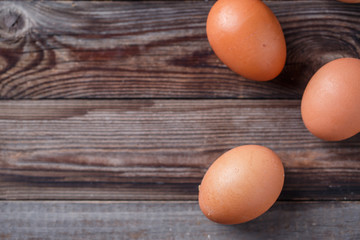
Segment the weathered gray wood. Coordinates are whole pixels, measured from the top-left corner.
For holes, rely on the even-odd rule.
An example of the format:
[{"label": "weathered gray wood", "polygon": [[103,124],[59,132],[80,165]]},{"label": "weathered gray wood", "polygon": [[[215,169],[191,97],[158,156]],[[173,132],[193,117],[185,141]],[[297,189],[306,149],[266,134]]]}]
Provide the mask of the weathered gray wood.
[{"label": "weathered gray wood", "polygon": [[195,200],[197,196],[197,187],[206,169],[217,157],[230,148],[246,144],[257,144],[267,146],[279,154],[286,168],[286,177],[282,200],[299,199],[305,200],[344,199],[360,200],[360,140],[359,135],[342,142],[324,142],[311,135],[304,126],[301,119],[298,100],[121,100],[65,100],[23,101],[0,101],[0,199],[100,199],[105,200],[156,199]]},{"label": "weathered gray wood", "polygon": [[69,98],[300,98],[307,82],[314,72],[324,63],[339,57],[360,57],[360,5],[343,4],[334,0],[322,1],[270,1],[266,2],[275,13],[282,25],[287,42],[288,52],[287,64],[282,74],[274,81],[262,83],[247,80],[233,73],[217,59],[211,50],[206,38],[205,27],[208,12],[214,2],[199,1],[111,2],[66,2],[46,1],[26,2],[4,1],[0,3],[0,98],[10,99]]},{"label": "weathered gray wood", "polygon": [[268,239],[299,239],[354,240],[360,238],[360,202],[278,202],[264,215],[250,222],[239,225],[228,226],[216,224],[206,219],[199,209],[197,202],[57,202],[26,202],[18,201],[12,202],[2,201],[0,205],[0,239],[62,239],[122,239],[126,240],[137,239],[222,239],[226,240],[231,239],[257,240]]}]

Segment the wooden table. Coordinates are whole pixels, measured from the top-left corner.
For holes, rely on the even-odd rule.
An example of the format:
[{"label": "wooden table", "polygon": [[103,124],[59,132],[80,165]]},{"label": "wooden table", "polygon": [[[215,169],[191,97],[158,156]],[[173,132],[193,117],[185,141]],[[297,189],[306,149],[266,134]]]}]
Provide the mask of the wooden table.
[{"label": "wooden table", "polygon": [[[283,27],[288,49],[287,63],[281,75],[270,82],[256,82],[245,79],[229,70],[214,54],[207,41],[205,27],[208,11],[214,2],[200,1],[114,2],[56,2],[52,1],[28,2],[5,1],[0,4],[0,239],[360,239],[360,134],[342,142],[325,142],[311,135],[302,123],[299,106],[303,91],[309,79],[320,66],[333,59],[341,57],[360,57],[360,6],[341,3],[334,0],[312,1],[274,1],[265,2],[274,12]],[[198,186],[208,166],[226,150],[243,144],[260,144],[273,149],[283,160],[286,172],[285,185],[277,203],[264,215],[253,221],[241,225],[225,226],[210,222],[200,211],[197,202]]]}]

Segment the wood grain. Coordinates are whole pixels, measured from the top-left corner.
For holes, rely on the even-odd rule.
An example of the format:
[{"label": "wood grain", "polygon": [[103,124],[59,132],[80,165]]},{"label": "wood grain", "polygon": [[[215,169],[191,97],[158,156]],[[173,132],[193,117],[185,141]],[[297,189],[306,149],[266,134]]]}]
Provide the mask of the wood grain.
[{"label": "wood grain", "polygon": [[296,239],[360,239],[359,221],[360,202],[285,202],[277,203],[264,215],[252,221],[239,225],[228,226],[216,224],[206,219],[199,209],[197,202],[61,202],[57,201],[51,202],[24,202],[20,201],[10,202],[0,202],[0,239],[84,239],[171,239],[243,239],[248,240],[277,239],[281,240]]},{"label": "wood grain", "polygon": [[301,119],[298,100],[124,100],[39,100],[33,101],[24,100],[20,101],[0,101],[0,114],[0,199],[38,199],[147,200],[151,199],[176,200],[197,200],[197,187],[206,169],[217,157],[230,148],[246,144],[258,144],[266,146],[278,153],[286,168],[286,177],[284,189],[280,199],[285,200],[360,200],[360,140],[359,135],[342,142],[325,142],[314,137],[304,127]]},{"label": "wood grain", "polygon": [[341,57],[360,57],[360,5],[343,4],[333,0],[323,1],[276,1],[266,2],[278,18],[283,28],[287,43],[288,53],[287,64],[282,74],[274,81],[262,83],[247,80],[233,73],[220,62],[211,50],[206,38],[205,25],[208,12],[214,2],[194,1],[118,2],[57,2],[53,1],[21,2],[5,1],[0,3],[0,99],[115,98],[286,98],[299,99],[308,80],[319,67],[330,60]]}]

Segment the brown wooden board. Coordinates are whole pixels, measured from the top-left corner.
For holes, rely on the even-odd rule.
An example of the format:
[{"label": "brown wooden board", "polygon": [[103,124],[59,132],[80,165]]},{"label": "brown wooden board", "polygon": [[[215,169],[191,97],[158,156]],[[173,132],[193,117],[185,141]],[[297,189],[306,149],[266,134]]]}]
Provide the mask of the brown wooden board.
[{"label": "brown wooden board", "polygon": [[0,3],[0,98],[5,99],[74,98],[285,98],[300,99],[307,82],[315,71],[326,62],[339,57],[360,57],[360,5],[345,4],[329,0],[325,1],[270,1],[266,2],[278,18],[284,30],[288,51],[287,63],[282,74],[274,81],[263,83],[247,80],[235,74],[219,61],[212,51],[206,39],[205,25],[208,12],[214,2],[199,1],[109,2],[67,2],[45,1],[25,2],[5,1]]},{"label": "brown wooden board", "polygon": [[360,140],[359,135],[342,142],[325,142],[311,135],[303,125],[300,114],[300,100],[122,100],[49,100],[0,101],[0,199],[112,199],[123,200],[150,199],[195,200],[197,196],[197,187],[208,166],[225,151],[237,146],[247,144],[257,144],[266,146],[278,153],[286,169],[286,177],[282,200],[327,200],[331,199],[350,200],[360,200]]},{"label": "brown wooden board", "polygon": [[259,218],[244,224],[228,226],[216,224],[208,220],[201,212],[196,202],[57,202],[42,202],[22,201],[8,202],[0,202],[0,239],[85,239],[188,239],[217,239],[221,240],[236,239],[252,240],[273,239],[327,239],[331,240],[346,239],[359,239],[360,202],[286,202],[276,203],[269,211]]}]

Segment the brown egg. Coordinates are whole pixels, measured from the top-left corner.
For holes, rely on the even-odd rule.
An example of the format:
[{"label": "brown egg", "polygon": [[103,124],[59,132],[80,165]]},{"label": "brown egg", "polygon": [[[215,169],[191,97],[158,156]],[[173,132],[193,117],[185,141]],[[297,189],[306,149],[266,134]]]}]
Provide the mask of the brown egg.
[{"label": "brown egg", "polygon": [[199,204],[202,211],[206,217],[215,222],[223,224],[237,224],[249,221],[259,216],[268,210],[274,203],[277,199],[282,189],[284,181],[284,169],[281,161],[277,155],[271,150],[265,147],[256,145],[245,145],[233,149],[225,153],[216,160],[210,167],[206,173],[199,187]]},{"label": "brown egg", "polygon": [[311,79],[308,84],[303,95],[301,106],[302,117],[305,125],[312,134],[324,140],[333,141],[337,141],[346,139],[360,132],[360,60],[353,58],[341,58],[332,61],[326,64],[317,71]]},{"label": "brown egg", "polygon": [[232,70],[246,78],[259,81],[268,81],[278,76],[284,67],[286,58],[286,44],[283,32],[279,22],[271,10],[261,0],[219,0],[214,4],[209,13],[207,20],[206,30],[208,39],[211,46],[218,58]]}]

